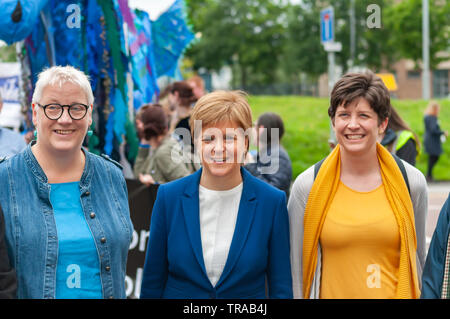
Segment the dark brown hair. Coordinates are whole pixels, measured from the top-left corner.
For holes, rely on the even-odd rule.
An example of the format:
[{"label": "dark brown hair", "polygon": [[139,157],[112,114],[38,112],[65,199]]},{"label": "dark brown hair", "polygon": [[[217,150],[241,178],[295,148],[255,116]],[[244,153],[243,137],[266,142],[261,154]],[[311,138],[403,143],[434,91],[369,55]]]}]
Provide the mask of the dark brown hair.
[{"label": "dark brown hair", "polygon": [[164,135],[168,130],[168,118],[161,105],[157,104],[151,104],[146,107],[143,111],[140,118],[143,124],[143,131],[142,133],[145,139],[149,140],[153,137],[158,137],[156,136]]},{"label": "dark brown hair", "polygon": [[178,93],[178,97],[180,101],[180,105],[183,106],[191,106],[191,104],[197,101],[197,100],[194,94],[191,86],[185,81],[179,81],[171,84],[170,91],[173,95],[176,91]]},{"label": "dark brown hair", "polygon": [[162,91],[161,90],[158,96],[158,100],[163,99],[172,91],[172,84],[168,84]]},{"label": "dark brown hair", "polygon": [[381,124],[384,120],[390,116],[391,110],[390,96],[388,90],[380,78],[373,73],[369,71],[364,73],[350,73],[343,76],[335,85],[331,93],[330,102],[330,106],[328,110],[328,113],[333,122],[337,109],[341,104],[345,108],[349,104],[361,98],[366,99],[370,106],[378,114],[378,123]]},{"label": "dark brown hair", "polygon": [[387,128],[389,128],[396,132],[398,132],[404,130],[409,131],[414,135],[416,144],[420,147],[420,140],[418,136],[408,125],[400,116],[393,106],[392,108],[391,106],[391,112]]},{"label": "dark brown hair", "polygon": [[272,139],[271,134],[271,129],[278,129],[279,131],[278,141],[276,142],[279,142],[284,134],[284,125],[283,121],[279,115],[275,113],[270,112],[266,112],[259,116],[259,117],[257,121],[257,126],[262,126],[267,129],[267,144],[271,144]]},{"label": "dark brown hair", "polygon": [[144,111],[152,105],[153,104],[145,104],[141,106],[140,107],[137,111],[135,116],[135,120],[143,121],[142,120],[142,115]]}]

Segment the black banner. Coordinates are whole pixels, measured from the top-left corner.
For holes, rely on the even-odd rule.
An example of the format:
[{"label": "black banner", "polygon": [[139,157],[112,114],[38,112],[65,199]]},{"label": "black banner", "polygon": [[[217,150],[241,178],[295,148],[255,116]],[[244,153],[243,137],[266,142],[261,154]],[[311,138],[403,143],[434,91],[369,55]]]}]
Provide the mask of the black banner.
[{"label": "black banner", "polygon": [[151,215],[157,192],[158,185],[154,185],[148,186],[144,185],[137,180],[126,179],[131,220],[132,220],[134,227],[133,238],[129,249],[126,276],[126,290],[127,298],[132,299],[139,298],[141,286],[143,268],[144,264],[150,225]]}]

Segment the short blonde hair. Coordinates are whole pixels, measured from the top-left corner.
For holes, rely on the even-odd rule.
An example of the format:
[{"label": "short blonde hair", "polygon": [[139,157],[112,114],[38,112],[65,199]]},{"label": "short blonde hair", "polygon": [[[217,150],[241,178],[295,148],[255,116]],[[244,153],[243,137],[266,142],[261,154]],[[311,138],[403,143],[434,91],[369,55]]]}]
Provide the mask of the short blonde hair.
[{"label": "short blonde hair", "polygon": [[438,102],[434,100],[432,100],[428,103],[427,107],[424,112],[425,115],[430,115],[437,116],[439,112],[440,108],[440,106]]},{"label": "short blonde hair", "polygon": [[94,98],[91,86],[89,81],[89,77],[81,71],[71,66],[53,66],[39,73],[34,92],[32,98],[32,103],[39,102],[42,97],[42,93],[44,89],[47,85],[59,85],[60,88],[64,83],[69,82],[78,85],[82,90],[85,94],[89,106],[94,104]]},{"label": "short blonde hair", "polygon": [[247,100],[247,94],[242,91],[224,91],[220,90],[209,93],[200,98],[195,105],[192,111],[190,119],[190,127],[192,136],[194,136],[195,128],[195,121],[201,121],[202,127],[208,126],[227,121],[234,122],[245,131],[252,127],[252,112]]}]

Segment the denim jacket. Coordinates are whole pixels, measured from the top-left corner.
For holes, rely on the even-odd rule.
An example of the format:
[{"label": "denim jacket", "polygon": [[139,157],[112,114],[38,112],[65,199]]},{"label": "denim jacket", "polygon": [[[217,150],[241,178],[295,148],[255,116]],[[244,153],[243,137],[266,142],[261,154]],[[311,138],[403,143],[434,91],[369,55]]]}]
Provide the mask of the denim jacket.
[{"label": "denim jacket", "polygon": [[[50,200],[50,186],[44,173],[30,149],[33,144],[29,144],[25,150],[15,156],[0,163],[0,204],[4,211],[6,238],[10,260],[17,273],[17,298],[55,299],[56,271],[58,252],[58,241],[56,225]],[[133,226],[130,218],[126,183],[121,171],[111,160],[93,154],[83,150],[86,158],[85,167],[80,180],[80,199],[86,221],[93,235],[99,259],[103,298],[125,298],[125,279],[128,250],[132,238]]]}]

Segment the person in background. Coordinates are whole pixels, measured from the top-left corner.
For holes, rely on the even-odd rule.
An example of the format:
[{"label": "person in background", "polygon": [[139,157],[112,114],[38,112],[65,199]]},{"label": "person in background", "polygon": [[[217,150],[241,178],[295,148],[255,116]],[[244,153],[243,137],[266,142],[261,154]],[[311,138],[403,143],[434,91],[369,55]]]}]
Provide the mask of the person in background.
[{"label": "person in background", "polygon": [[32,117],[36,132],[36,140],[30,143],[24,151],[0,164],[0,204],[4,212],[6,240],[10,260],[17,274],[17,297],[21,299],[71,299],[126,298],[125,281],[127,256],[133,233],[133,226],[130,218],[127,187],[119,164],[105,156],[97,156],[85,150],[82,145],[91,124],[94,99],[88,77],[82,72],[70,66],[54,66],[39,73],[32,99]]},{"label": "person in background", "polygon": [[[294,182],[288,204],[291,240],[291,258],[294,298],[352,299],[391,299],[389,298],[408,299],[420,298],[420,280],[426,255],[425,226],[427,211],[427,186],[423,173],[401,159],[399,165],[391,154],[376,140],[386,129],[391,108],[389,92],[380,78],[371,72],[345,74],[335,85],[332,91],[328,110],[338,143],[322,163],[318,172],[315,164],[299,175]],[[402,171],[408,176],[409,184],[405,182]]]},{"label": "person in background", "polygon": [[381,144],[387,148],[391,153],[396,155],[415,167],[417,157],[420,151],[420,143],[417,134],[413,132],[400,116],[396,110],[391,106],[391,115],[390,115],[387,129],[381,137],[380,135]]},{"label": "person in background", "polygon": [[156,104],[145,105],[145,109],[139,113],[139,119],[138,133],[140,137],[140,145],[134,168],[134,174],[144,184],[148,185],[157,183],[160,184],[169,182],[188,175],[195,170],[190,171],[184,162],[181,148],[179,144],[168,132],[168,119],[161,105]]},{"label": "person in background", "polygon": [[281,145],[281,139],[284,134],[284,125],[282,119],[278,114],[268,112],[261,115],[258,119],[256,125],[256,135],[258,150],[256,162],[246,164],[245,167],[252,175],[272,185],[285,192],[288,199],[289,193],[292,176],[292,165],[288,154]]},{"label": "person in background", "polygon": [[175,124],[172,123],[172,118],[176,119],[174,114],[176,106],[173,100],[173,98],[169,98],[169,94],[170,94],[172,88],[172,84],[169,83],[168,85],[163,88],[160,92],[158,96],[157,104],[161,105],[163,109],[168,117],[168,122],[169,128],[174,127]]},{"label": "person in background", "polygon": [[185,160],[196,172],[200,167],[200,161],[194,150],[194,146],[193,137],[191,136],[190,119],[190,113],[191,115],[193,105],[197,100],[190,85],[189,85],[187,81],[179,81],[170,84],[170,92],[168,95],[168,99],[174,110],[171,114],[170,120],[169,131],[180,143]]},{"label": "person in background", "polygon": [[[194,94],[190,85],[185,81],[179,81],[171,84],[170,92],[168,97],[170,102],[170,104],[174,106],[174,111],[172,114],[171,122],[171,126],[169,130],[170,133],[174,133],[178,138],[186,146],[191,146],[191,152],[193,152],[193,143],[192,139],[190,135],[190,126],[189,122],[192,109],[192,105],[197,101],[197,99]],[[184,132],[178,132],[174,130],[183,128]]]},{"label": "person in background", "polygon": [[3,211],[0,205],[0,299],[11,299],[16,298],[16,293],[17,285],[15,272],[13,268],[11,267],[9,259],[6,245],[5,240],[5,231]]},{"label": "person in background", "polygon": [[153,210],[141,289],[141,298],[207,299],[212,298],[263,298],[267,296],[271,298],[292,298],[292,286],[289,256],[289,229],[285,193],[254,177],[242,165],[250,142],[245,132],[252,127],[251,110],[243,93],[237,92],[216,91],[202,97],[195,106],[191,118],[191,131],[202,160],[202,168],[193,174],[175,181],[159,186],[157,197]]},{"label": "person in background", "polygon": [[[0,158],[8,158],[22,151],[26,147],[26,143],[24,138],[22,135],[7,128],[0,127]],[[3,99],[0,93],[0,116],[3,106]]]},{"label": "person in background", "polygon": [[143,118],[143,113],[153,104],[145,104],[141,106],[136,113],[135,118],[135,122],[136,130],[139,140],[141,141],[143,137],[143,130],[144,126],[142,116]]},{"label": "person in background", "polygon": [[175,111],[173,117],[173,127],[176,128],[182,127],[190,130],[189,124],[189,120],[192,109],[193,103],[195,103],[197,99],[194,94],[191,86],[185,81],[178,81],[170,84],[169,90],[168,97],[171,107]]},{"label": "person in background", "polygon": [[422,291],[421,298],[426,299],[450,299],[450,194],[440,212],[436,227],[429,247],[422,279]]},{"label": "person in background", "polygon": [[428,158],[427,181],[432,182],[434,181],[432,171],[438,160],[440,156],[443,152],[441,140],[442,136],[447,137],[449,132],[445,131],[442,131],[439,124],[438,119],[440,111],[440,105],[435,101],[430,101],[424,113],[424,126],[425,124],[424,142],[425,152],[428,153]]},{"label": "person in background", "polygon": [[187,82],[191,87],[194,95],[197,100],[199,99],[206,94],[204,81],[200,76],[196,75],[194,75],[187,80]]}]

